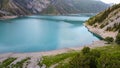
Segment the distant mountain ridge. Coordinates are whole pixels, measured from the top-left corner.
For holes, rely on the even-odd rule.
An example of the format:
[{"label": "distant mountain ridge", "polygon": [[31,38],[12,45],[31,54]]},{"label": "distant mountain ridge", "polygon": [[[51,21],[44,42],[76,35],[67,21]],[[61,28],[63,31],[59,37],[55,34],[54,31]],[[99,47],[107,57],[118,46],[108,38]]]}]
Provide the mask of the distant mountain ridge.
[{"label": "distant mountain ridge", "polygon": [[104,3],[100,1],[90,0],[0,0],[0,16],[11,15],[24,15],[39,14],[63,14],[78,13],[96,13],[101,11],[107,8],[108,6],[109,8],[109,5]]},{"label": "distant mountain ridge", "polygon": [[74,13],[96,13],[101,11],[109,7],[109,5],[104,3],[100,1],[92,0],[52,0],[51,4],[55,9],[56,10],[61,14]]}]

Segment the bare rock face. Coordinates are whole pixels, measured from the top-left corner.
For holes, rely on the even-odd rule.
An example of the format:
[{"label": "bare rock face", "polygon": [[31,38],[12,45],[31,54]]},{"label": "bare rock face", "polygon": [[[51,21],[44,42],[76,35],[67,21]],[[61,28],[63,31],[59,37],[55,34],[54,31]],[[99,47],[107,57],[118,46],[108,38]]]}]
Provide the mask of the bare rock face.
[{"label": "bare rock face", "polygon": [[0,15],[26,15],[40,13],[43,9],[47,8],[48,4],[51,2],[47,0],[0,0],[1,5],[0,8],[1,6],[0,11]]},{"label": "bare rock face", "polygon": [[96,13],[101,11],[107,8],[109,5],[106,4],[100,1],[92,0],[0,0],[0,16],[16,15],[18,16],[25,15],[40,14],[44,13],[45,14],[63,14],[78,13]]},{"label": "bare rock face", "polygon": [[38,13],[42,11],[42,9],[48,8],[47,7],[50,2],[51,1],[46,0],[14,0],[12,1],[18,4],[22,7],[28,10],[32,13]]}]

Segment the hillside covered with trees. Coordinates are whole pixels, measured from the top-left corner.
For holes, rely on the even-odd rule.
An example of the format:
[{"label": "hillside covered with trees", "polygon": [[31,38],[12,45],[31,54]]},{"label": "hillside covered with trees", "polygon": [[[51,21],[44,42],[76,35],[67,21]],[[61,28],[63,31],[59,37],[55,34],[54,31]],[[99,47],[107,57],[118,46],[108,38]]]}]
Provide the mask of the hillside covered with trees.
[{"label": "hillside covered with trees", "polygon": [[120,4],[115,4],[117,5],[112,5],[114,6],[110,7],[104,11],[102,12],[101,12],[95,16],[91,17],[87,22],[86,20],[86,28],[87,26],[90,31],[99,35],[105,39],[115,41],[116,43],[120,43],[119,40],[120,42]]}]

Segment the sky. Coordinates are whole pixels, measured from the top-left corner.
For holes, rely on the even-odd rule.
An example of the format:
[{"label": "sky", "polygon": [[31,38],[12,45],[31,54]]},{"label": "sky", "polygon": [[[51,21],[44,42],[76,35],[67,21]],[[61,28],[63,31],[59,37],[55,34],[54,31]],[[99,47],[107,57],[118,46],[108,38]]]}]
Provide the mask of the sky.
[{"label": "sky", "polygon": [[116,3],[116,4],[120,3],[120,0],[100,0],[102,1],[109,4],[110,3]]}]

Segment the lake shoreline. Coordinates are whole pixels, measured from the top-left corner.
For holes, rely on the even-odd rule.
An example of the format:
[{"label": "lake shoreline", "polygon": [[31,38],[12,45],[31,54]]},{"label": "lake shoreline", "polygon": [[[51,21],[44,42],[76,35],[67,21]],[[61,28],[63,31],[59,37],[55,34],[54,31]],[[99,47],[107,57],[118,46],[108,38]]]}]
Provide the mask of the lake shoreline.
[{"label": "lake shoreline", "polygon": [[104,39],[107,37],[111,37],[115,39],[116,35],[117,37],[118,32],[109,32],[99,28],[96,28],[92,26],[90,26],[86,24],[83,25],[91,32],[95,34]]},{"label": "lake shoreline", "polygon": [[12,19],[19,17],[20,16],[2,16],[1,18],[0,16],[0,20]]},{"label": "lake shoreline", "polygon": [[97,41],[95,41],[91,44],[85,45],[86,46],[75,47],[67,48],[55,50],[51,51],[42,52],[38,52],[24,53],[10,53],[0,54],[0,58],[7,57],[7,58],[10,57],[38,57],[45,56],[56,55],[69,52],[72,51],[79,51],[83,49],[84,47],[88,47],[93,48],[106,46],[106,42],[101,40]]}]

